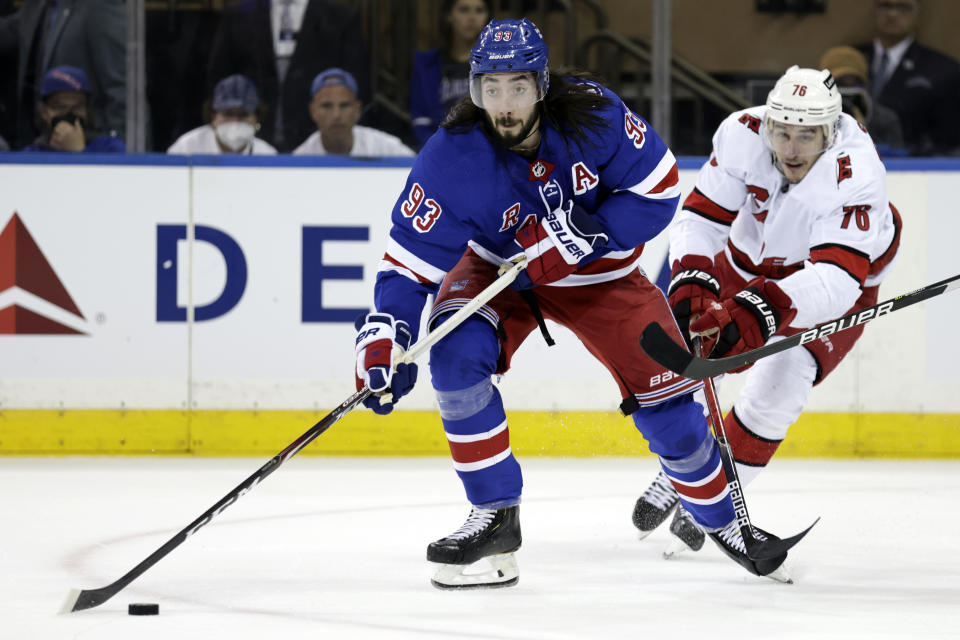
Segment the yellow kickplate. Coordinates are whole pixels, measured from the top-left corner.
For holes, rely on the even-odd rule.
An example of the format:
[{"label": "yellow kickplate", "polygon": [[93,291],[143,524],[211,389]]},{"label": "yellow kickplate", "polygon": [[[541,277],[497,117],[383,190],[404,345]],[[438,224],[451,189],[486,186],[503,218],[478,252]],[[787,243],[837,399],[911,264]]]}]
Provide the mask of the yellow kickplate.
[{"label": "yellow kickplate", "polygon": [[[44,410],[0,410],[0,455],[159,454],[214,456],[254,455],[269,456],[279,452],[327,414],[307,411]],[[808,413],[792,426],[777,455],[784,457],[848,458],[865,457],[908,458],[960,458],[960,414],[878,414]],[[518,456],[566,456],[649,455],[647,444],[630,420],[609,412],[569,412],[519,411],[508,413],[511,445]],[[317,438],[303,453],[319,455],[395,456],[449,455],[439,415],[432,411],[397,411],[385,417],[366,411],[354,411]]]}]

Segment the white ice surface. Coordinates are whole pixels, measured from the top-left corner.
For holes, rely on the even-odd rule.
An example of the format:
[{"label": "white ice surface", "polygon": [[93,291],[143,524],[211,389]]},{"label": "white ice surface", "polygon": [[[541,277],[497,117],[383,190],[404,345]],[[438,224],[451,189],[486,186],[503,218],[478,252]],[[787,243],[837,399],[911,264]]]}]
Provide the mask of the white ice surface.
[{"label": "white ice surface", "polygon": [[[429,586],[425,544],[458,528],[467,514],[460,484],[447,459],[356,459],[301,457],[291,460],[202,531],[187,540],[116,596],[95,609],[63,615],[55,614],[70,588],[101,588],[127,572],[264,463],[264,459],[0,458],[0,639],[80,639],[445,638],[538,639],[620,638],[741,640],[751,638],[960,638],[959,462],[813,461],[777,460],[747,491],[753,521],[780,536],[794,534],[820,515],[824,519],[791,554],[792,586],[750,576],[708,543],[703,550],[667,562],[660,557],[668,541],[665,526],[640,543],[629,519],[636,497],[656,472],[654,459],[522,459],[526,483],[521,515],[524,543],[519,553],[520,583],[512,589],[444,593]],[[159,602],[158,617],[128,617],[126,607],[131,602]]]}]

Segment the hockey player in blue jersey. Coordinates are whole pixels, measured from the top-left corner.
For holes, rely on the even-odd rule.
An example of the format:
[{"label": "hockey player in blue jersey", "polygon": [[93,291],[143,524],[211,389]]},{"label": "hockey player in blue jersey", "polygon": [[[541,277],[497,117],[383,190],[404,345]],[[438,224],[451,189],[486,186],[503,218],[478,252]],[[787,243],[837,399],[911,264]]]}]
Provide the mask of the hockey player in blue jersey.
[{"label": "hockey player in blue jersey", "polygon": [[454,465],[473,508],[461,529],[428,545],[427,559],[438,565],[432,584],[442,588],[508,586],[519,580],[514,553],[521,545],[519,512],[522,484],[521,469],[511,450],[506,414],[492,376],[506,372],[517,348],[537,326],[548,339],[544,317],[570,329],[611,374],[621,390],[623,414],[631,416],[691,515],[727,553],[755,575],[766,575],[781,565],[787,554],[755,562],[745,554],[717,444],[692,393],[701,383],[678,377],[645,357],[638,340],[647,323],[657,321],[682,340],[665,299],[637,264],[644,244],[663,230],[674,216],[679,197],[676,159],[653,129],[608,89],[582,75],[550,76],[546,46],[537,27],[526,19],[489,22],[471,53],[470,93],[421,151],[392,213],[392,229],[374,289],[375,310],[358,322],[356,382],[380,393],[365,404],[383,414],[414,387],[417,365],[391,366],[391,353],[405,350],[420,330],[420,318],[429,294],[435,294],[428,329],[438,325],[496,279],[499,268],[524,253],[528,264],[516,282],[432,347],[430,373]]}]

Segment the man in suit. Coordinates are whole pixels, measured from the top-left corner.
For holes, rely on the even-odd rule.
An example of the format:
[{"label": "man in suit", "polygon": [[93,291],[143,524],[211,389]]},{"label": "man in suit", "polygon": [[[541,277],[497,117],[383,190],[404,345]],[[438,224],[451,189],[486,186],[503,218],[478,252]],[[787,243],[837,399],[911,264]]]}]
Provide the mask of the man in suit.
[{"label": "man in suit", "polygon": [[920,10],[920,0],[875,0],[875,36],[872,43],[862,44],[857,47],[867,58],[871,74],[872,92],[875,100],[892,108],[898,113],[906,143],[912,155],[940,155],[960,152],[960,121],[957,117],[957,106],[960,101],[960,65],[953,59],[935,50],[917,43],[914,34]]},{"label": "man in suit", "polygon": [[317,74],[331,66],[347,70],[357,78],[361,96],[367,98],[369,69],[368,54],[363,37],[360,10],[352,4],[329,0],[241,0],[224,11],[220,25],[214,37],[208,67],[208,84],[235,73],[240,73],[252,79],[259,88],[268,110],[259,135],[282,152],[289,152],[317,129],[305,105],[310,101],[312,81]]},{"label": "man in suit", "polygon": [[0,20],[0,54],[18,54],[18,63],[16,89],[17,111],[17,147],[32,142],[38,133],[35,107],[39,103],[42,80],[49,69],[64,65],[82,68],[89,77],[91,103],[105,131],[116,131],[122,135],[125,125],[125,12],[123,0],[25,0],[20,10]]}]

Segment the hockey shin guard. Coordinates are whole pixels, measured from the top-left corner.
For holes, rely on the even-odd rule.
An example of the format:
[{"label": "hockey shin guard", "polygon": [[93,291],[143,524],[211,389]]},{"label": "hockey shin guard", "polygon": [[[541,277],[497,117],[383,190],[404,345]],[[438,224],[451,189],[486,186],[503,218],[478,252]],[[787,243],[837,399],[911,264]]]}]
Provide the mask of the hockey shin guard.
[{"label": "hockey shin guard", "polygon": [[441,416],[456,471],[464,486],[468,500],[475,506],[494,508],[518,504],[522,489],[521,469],[510,449],[507,421],[499,392],[491,381],[499,353],[499,344],[492,327],[484,320],[472,318],[436,345],[431,352],[430,367]]},{"label": "hockey shin guard", "polygon": [[636,424],[650,444],[651,451],[659,455],[663,470],[677,491],[684,506],[697,522],[707,529],[721,528],[734,519],[734,511],[720,457],[719,446],[710,431],[703,415],[703,409],[689,393],[659,404],[642,407],[632,415]]}]

